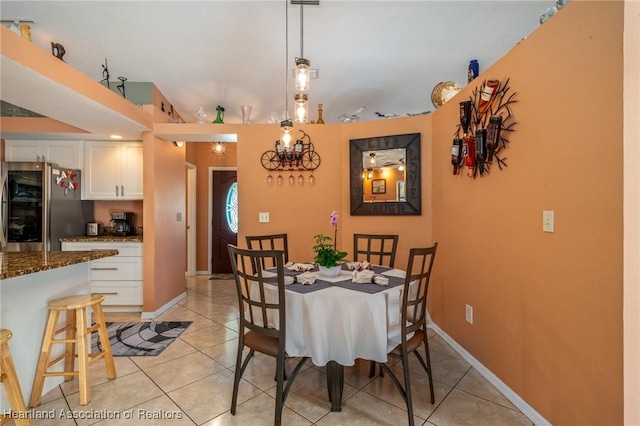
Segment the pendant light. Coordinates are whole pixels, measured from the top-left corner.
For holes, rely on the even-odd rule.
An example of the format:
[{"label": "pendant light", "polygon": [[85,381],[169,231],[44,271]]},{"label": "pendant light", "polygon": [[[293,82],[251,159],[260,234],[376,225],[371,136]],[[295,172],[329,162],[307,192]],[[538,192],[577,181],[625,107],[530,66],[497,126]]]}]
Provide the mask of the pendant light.
[{"label": "pendant light", "polygon": [[297,93],[294,95],[295,105],[295,123],[308,123],[308,94]]}]

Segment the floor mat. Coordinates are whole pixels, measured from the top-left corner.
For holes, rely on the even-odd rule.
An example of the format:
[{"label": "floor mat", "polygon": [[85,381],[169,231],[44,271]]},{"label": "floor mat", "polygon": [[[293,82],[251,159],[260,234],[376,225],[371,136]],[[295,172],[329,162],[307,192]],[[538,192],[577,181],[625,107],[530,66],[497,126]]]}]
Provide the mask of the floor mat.
[{"label": "floor mat", "polygon": [[234,275],[229,273],[216,273],[211,275],[210,280],[227,280],[234,279]]},{"label": "floor mat", "polygon": [[[106,325],[113,356],[155,356],[159,354],[171,344],[193,321],[172,321],[170,322],[107,322]],[[101,346],[97,332],[93,332],[91,338],[91,342],[92,352],[101,352]]]}]

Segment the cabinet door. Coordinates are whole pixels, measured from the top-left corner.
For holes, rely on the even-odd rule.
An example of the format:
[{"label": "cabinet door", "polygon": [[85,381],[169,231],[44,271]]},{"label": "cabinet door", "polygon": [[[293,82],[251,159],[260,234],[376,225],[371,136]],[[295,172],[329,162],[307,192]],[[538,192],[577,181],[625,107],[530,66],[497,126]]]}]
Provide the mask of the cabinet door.
[{"label": "cabinet door", "polygon": [[83,169],[82,164],[82,141],[43,141],[41,155],[49,162],[56,163],[63,167],[74,169]]},{"label": "cabinet door", "polygon": [[40,152],[41,148],[38,141],[32,141],[20,140],[16,141],[12,140],[5,140],[5,155],[6,161],[42,161]]},{"label": "cabinet door", "polygon": [[88,199],[97,199],[114,200],[120,198],[121,154],[121,142],[95,141],[85,141],[84,148],[83,198]]},{"label": "cabinet door", "polygon": [[121,171],[122,175],[121,188],[121,194],[122,199],[143,199],[143,147],[141,142],[122,142],[122,160]]}]

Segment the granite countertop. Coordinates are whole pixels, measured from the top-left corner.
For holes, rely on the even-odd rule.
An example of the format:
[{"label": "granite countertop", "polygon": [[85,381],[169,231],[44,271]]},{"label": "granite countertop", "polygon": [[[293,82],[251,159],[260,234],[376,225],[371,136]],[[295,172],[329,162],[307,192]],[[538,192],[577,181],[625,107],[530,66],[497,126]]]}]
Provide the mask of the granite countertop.
[{"label": "granite countertop", "polygon": [[143,242],[143,236],[141,235],[124,236],[106,235],[102,235],[98,236],[88,236],[68,237],[60,238],[59,241],[62,242],[126,242]]},{"label": "granite countertop", "polygon": [[0,280],[2,280],[53,269],[98,259],[106,257],[118,255],[118,250],[96,250],[92,251],[63,251],[43,252],[39,251],[33,252],[4,252],[0,253]]}]

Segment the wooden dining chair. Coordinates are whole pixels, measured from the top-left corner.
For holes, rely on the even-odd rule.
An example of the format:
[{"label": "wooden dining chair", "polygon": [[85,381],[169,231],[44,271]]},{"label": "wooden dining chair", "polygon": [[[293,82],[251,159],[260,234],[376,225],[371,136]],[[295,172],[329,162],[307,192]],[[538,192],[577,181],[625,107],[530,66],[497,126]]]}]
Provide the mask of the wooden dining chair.
[{"label": "wooden dining chair", "polygon": [[[401,312],[401,322],[397,329],[389,331],[389,338],[400,338],[400,343],[388,353],[388,357],[401,359],[404,379],[404,387],[386,363],[379,363],[381,369],[386,372],[403,397],[407,406],[409,425],[414,426],[412,394],[410,382],[409,353],[414,354],[428,375],[431,403],[435,403],[433,383],[428,341],[426,330],[426,307],[429,281],[437,249],[437,242],[432,247],[424,248],[412,248],[410,251],[402,297]],[[426,362],[419,353],[418,348],[424,344]]]},{"label": "wooden dining chair", "polygon": [[[233,245],[228,245],[229,254],[233,270],[239,303],[239,338],[231,407],[231,414],[235,416],[240,381],[248,363],[256,351],[276,358],[276,403],[274,425],[279,426],[282,421],[282,410],[291,386],[296,376],[308,358],[304,357],[299,360],[284,386],[285,376],[286,307],[285,302],[284,271],[284,252],[280,250],[255,250],[241,249]],[[265,259],[275,259],[276,275],[269,273],[265,277],[263,265]],[[245,345],[250,350],[243,361],[242,357]],[[275,297],[270,296],[274,287],[278,291]]]},{"label": "wooden dining chair", "polygon": [[[288,250],[287,233],[282,234],[264,235],[246,236],[247,247],[251,250],[282,250],[284,253],[284,263],[288,263]],[[261,259],[263,268],[275,267],[275,259],[263,257]]]},{"label": "wooden dining chair", "polygon": [[353,261],[365,260],[372,264],[386,266],[393,268],[395,259],[399,235],[363,234],[354,234],[353,243]]}]

